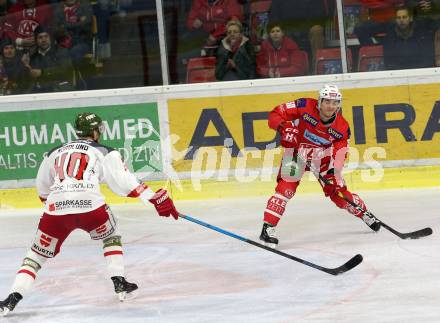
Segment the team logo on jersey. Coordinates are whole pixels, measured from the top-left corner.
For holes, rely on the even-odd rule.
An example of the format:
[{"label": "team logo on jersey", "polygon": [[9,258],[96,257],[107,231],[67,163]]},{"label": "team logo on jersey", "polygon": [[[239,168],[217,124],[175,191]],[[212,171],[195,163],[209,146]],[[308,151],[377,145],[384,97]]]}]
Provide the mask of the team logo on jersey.
[{"label": "team logo on jersey", "polygon": [[340,139],[344,136],[341,133],[330,127],[329,127],[327,131],[328,133],[329,134],[336,139]]},{"label": "team logo on jersey", "polygon": [[318,123],[318,121],[313,117],[307,113],[306,113],[301,117],[303,117],[303,121],[304,119],[305,121],[313,126],[316,126]]},{"label": "team logo on jersey", "polygon": [[298,99],[294,102],[296,102],[296,107],[299,108],[306,107],[306,101],[307,103],[306,99],[302,98],[301,98],[299,99]]},{"label": "team logo on jersey", "polygon": [[285,104],[287,109],[296,108],[296,105],[294,101],[289,101],[291,102],[288,102]]},{"label": "team logo on jersey", "polygon": [[330,141],[317,135],[312,133],[306,129],[304,133],[304,137],[315,144],[320,145],[330,145],[331,143]]}]

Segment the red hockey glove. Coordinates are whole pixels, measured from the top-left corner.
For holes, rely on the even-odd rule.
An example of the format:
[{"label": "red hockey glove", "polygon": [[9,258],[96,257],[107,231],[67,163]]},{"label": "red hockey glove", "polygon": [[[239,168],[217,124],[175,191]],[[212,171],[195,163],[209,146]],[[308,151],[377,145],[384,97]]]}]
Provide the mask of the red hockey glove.
[{"label": "red hockey glove", "polygon": [[347,189],[345,185],[341,186],[338,183],[336,178],[334,174],[327,174],[322,177],[327,181],[324,183],[323,189],[325,196],[329,196],[343,192]]},{"label": "red hockey glove", "polygon": [[285,147],[286,148],[292,148],[296,147],[296,135],[298,134],[298,130],[296,127],[295,128],[291,122],[284,122],[280,125],[279,129],[280,135],[281,133],[281,138],[280,142],[281,146]]},{"label": "red hockey glove", "polygon": [[159,189],[155,194],[149,201],[155,206],[157,212],[158,212],[159,216],[163,216],[167,217],[171,214],[175,220],[177,220],[179,216],[179,214],[176,209],[173,202],[168,195],[167,191],[163,189]]}]

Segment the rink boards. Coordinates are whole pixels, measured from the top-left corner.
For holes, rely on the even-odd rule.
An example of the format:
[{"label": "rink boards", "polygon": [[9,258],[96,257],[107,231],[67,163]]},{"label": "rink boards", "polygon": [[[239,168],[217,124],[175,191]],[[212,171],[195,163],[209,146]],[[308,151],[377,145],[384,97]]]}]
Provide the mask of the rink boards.
[{"label": "rink boards", "polygon": [[[107,121],[102,143],[118,149],[124,157],[128,167],[143,180],[160,180],[152,186],[168,186],[176,199],[218,198],[241,195],[267,195],[273,191],[275,177],[282,153],[276,133],[267,127],[267,114],[275,105],[301,97],[316,97],[318,88],[324,83],[336,83],[343,92],[343,113],[351,127],[350,153],[345,178],[349,186],[354,190],[408,187],[438,186],[440,175],[440,88],[437,69],[418,71],[388,72],[265,80],[128,89],[13,97],[3,97],[0,103],[0,187],[6,188],[0,192],[0,207],[39,207],[39,201],[32,187],[37,170],[45,152],[74,138],[72,123],[77,112],[94,111]],[[320,189],[319,185],[307,177],[302,182],[300,191],[313,192]],[[104,189],[110,203],[138,202],[115,196]]]}]

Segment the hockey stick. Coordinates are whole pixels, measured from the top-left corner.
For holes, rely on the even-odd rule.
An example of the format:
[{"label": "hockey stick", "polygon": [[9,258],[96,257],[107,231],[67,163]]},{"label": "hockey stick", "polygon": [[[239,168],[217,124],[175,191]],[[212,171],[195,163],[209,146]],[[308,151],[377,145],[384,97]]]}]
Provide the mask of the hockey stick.
[{"label": "hockey stick", "polygon": [[269,247],[254,241],[238,235],[202,221],[189,216],[183,214],[179,214],[179,217],[195,223],[239,240],[274,253],[298,262],[321,271],[325,272],[332,275],[338,275],[350,270],[355,267],[361,263],[363,259],[362,255],[358,254],[353,257],[344,264],[338,267],[334,268],[326,268],[294,256],[275,249]]},{"label": "hockey stick", "polygon": [[[380,221],[381,226],[397,236],[402,239],[416,239],[431,235],[433,232],[431,228],[429,227],[411,232],[406,233],[402,233],[394,229],[380,220],[376,216],[376,219]],[[349,199],[341,192],[337,194],[344,199],[344,200],[363,214],[367,212],[374,216],[369,210],[365,210],[355,203]],[[329,181],[323,177],[320,173],[313,169],[309,160],[306,164],[310,169],[313,172],[318,175],[319,178],[324,184],[329,185]]]}]

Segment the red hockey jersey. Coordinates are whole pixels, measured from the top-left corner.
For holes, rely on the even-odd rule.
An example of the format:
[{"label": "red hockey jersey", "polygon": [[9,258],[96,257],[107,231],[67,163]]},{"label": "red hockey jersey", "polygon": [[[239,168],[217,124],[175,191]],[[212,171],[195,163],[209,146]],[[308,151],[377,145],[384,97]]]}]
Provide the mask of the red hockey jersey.
[{"label": "red hockey jersey", "polygon": [[294,101],[284,103],[274,108],[269,114],[269,118],[268,123],[270,128],[277,130],[282,122],[292,122],[298,131],[296,138],[296,143],[295,152],[305,151],[310,152],[313,150],[314,158],[321,155],[321,171],[325,168],[334,168],[340,171],[343,167],[347,153],[350,136],[350,128],[348,123],[344,118],[341,113],[337,113],[336,118],[330,124],[323,124],[320,119],[317,100],[310,98],[301,98]]}]

